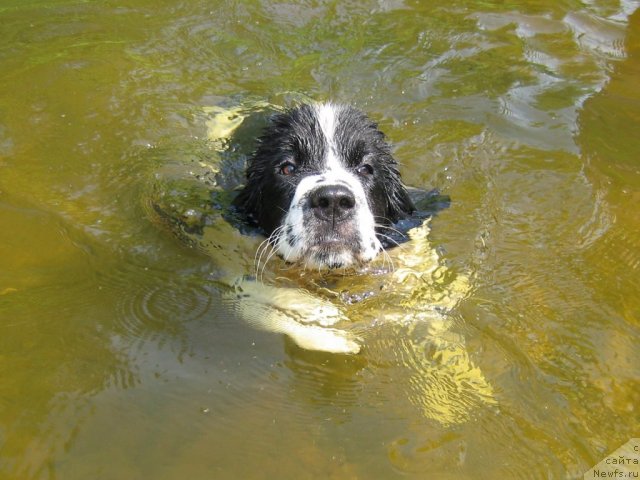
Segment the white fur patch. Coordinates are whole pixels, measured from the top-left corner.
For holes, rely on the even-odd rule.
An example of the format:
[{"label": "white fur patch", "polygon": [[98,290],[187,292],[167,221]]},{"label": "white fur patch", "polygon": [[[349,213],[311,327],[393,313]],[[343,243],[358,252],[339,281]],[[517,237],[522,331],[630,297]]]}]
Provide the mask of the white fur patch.
[{"label": "white fur patch", "polygon": [[338,156],[335,141],[335,136],[336,122],[340,109],[339,107],[329,103],[327,104],[318,104],[315,106],[315,110],[318,122],[324,135],[327,147],[327,155],[325,159],[325,163],[327,170],[333,170],[337,171],[344,170],[343,166]]}]

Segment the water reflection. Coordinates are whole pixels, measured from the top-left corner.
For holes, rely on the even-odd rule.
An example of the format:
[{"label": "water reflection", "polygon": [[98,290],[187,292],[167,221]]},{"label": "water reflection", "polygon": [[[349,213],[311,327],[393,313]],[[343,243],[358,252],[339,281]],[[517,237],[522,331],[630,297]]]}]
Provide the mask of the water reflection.
[{"label": "water reflection", "polygon": [[[35,3],[8,2],[0,11],[3,43],[0,47],[0,123],[0,369],[0,476],[15,478],[93,478],[104,472],[123,478],[303,477],[374,478],[479,478],[578,477],[607,453],[637,434],[639,277],[637,97],[639,20],[636,1],[580,4],[579,8],[540,0],[519,5],[457,1],[452,3],[351,1],[294,8],[270,2],[213,3],[196,0],[160,4],[139,0],[122,7],[64,0]],[[220,272],[239,266],[237,251],[213,266],[211,258],[172,238],[146,215],[155,174],[172,168],[173,160],[198,166],[216,153],[207,140],[208,107],[238,105],[257,100],[280,105],[300,96],[354,102],[380,120],[412,185],[427,189],[437,187],[452,197],[451,208],[439,214],[429,235],[449,273],[468,277],[470,288],[449,313],[443,339],[453,348],[434,343],[425,323],[414,329],[375,318],[375,302],[352,307],[361,315],[367,348],[356,358],[313,353],[244,324],[223,297]],[[169,191],[166,199],[202,204],[198,192]],[[425,293],[446,293],[442,285],[430,284]],[[231,146],[230,155],[242,156],[245,148]],[[476,366],[487,383],[479,385]]]}]

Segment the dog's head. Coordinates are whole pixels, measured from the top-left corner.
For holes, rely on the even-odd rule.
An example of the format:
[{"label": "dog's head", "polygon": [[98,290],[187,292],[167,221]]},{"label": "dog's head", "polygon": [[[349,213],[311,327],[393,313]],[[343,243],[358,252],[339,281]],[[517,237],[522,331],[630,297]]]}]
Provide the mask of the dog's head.
[{"label": "dog's head", "polygon": [[285,260],[319,268],[345,267],[370,261],[381,251],[384,227],[394,223],[410,214],[415,209],[400,178],[397,166],[382,132],[359,110],[349,106],[328,104],[302,106],[274,116],[261,138],[248,167],[246,184],[235,201],[237,206],[268,235],[276,250]]}]

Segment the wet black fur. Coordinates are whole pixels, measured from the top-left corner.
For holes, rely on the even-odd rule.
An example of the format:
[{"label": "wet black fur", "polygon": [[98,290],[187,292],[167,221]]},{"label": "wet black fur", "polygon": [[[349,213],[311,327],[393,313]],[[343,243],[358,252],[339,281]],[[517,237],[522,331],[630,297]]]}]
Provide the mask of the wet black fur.
[{"label": "wet black fur", "polygon": [[[266,235],[270,235],[282,223],[293,198],[297,184],[307,175],[323,173],[326,144],[313,108],[307,104],[281,113],[274,115],[258,141],[257,148],[250,159],[246,174],[246,184],[233,203],[251,222],[261,228]],[[340,157],[346,159],[348,169],[352,170],[361,181],[373,215],[377,224],[390,225],[410,215],[415,209],[406,189],[401,180],[397,165],[383,134],[365,114],[356,108],[348,106],[341,109],[336,119],[335,141]],[[278,172],[286,162],[293,162],[298,167],[294,175],[286,176]],[[372,175],[358,175],[355,170],[365,162],[372,167]]]}]

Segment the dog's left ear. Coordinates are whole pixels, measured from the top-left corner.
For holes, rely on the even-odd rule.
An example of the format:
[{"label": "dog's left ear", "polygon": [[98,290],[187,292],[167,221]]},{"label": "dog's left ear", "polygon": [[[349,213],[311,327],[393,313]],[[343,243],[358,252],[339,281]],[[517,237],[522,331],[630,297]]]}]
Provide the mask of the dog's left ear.
[{"label": "dog's left ear", "polygon": [[407,189],[403,183],[398,169],[396,161],[389,153],[384,163],[382,179],[385,191],[385,197],[387,201],[385,216],[391,223],[395,223],[411,215],[416,209]]},{"label": "dog's left ear", "polygon": [[387,207],[387,218],[393,223],[395,223],[402,219],[406,218],[412,214],[416,209],[413,202],[410,197],[406,187],[403,184],[400,178],[399,173],[395,172],[396,174],[390,184],[390,189],[387,193],[388,202]]}]

